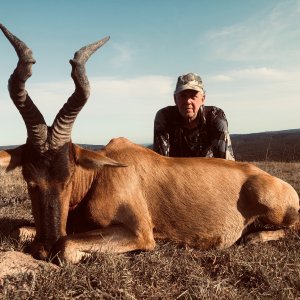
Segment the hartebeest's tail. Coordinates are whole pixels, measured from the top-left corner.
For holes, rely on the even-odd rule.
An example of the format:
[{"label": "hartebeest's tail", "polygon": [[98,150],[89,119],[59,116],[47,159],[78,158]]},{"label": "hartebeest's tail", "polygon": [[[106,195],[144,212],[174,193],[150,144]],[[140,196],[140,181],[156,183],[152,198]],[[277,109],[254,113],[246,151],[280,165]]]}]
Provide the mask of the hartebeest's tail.
[{"label": "hartebeest's tail", "polygon": [[0,28],[15,49],[19,59],[17,66],[10,78],[9,83],[9,90],[11,98],[18,109],[24,120],[27,130],[28,140],[40,154],[50,149],[57,150],[63,145],[71,140],[71,133],[74,122],[77,116],[89,97],[90,91],[89,82],[86,75],[85,64],[92,54],[109,40],[109,36],[82,48],[75,53],[74,57],[70,62],[72,66],[72,70],[71,75],[75,84],[75,91],[62,108],[57,115],[49,131],[42,115],[30,98],[25,88],[25,83],[32,73],[31,69],[35,61],[32,55],[32,51],[27,47],[25,43],[8,31],[6,27],[0,24]]}]

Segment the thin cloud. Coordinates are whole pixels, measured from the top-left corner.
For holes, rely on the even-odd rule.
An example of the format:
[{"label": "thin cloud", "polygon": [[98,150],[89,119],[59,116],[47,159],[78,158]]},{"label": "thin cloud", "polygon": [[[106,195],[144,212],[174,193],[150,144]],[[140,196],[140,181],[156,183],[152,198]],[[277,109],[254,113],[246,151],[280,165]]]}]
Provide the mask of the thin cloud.
[{"label": "thin cloud", "polygon": [[219,75],[215,75],[208,78],[208,80],[223,82],[229,82],[233,81],[233,78],[230,76],[222,74],[217,74]]},{"label": "thin cloud", "polygon": [[238,25],[240,26],[235,25],[234,26],[224,27],[216,31],[208,31],[210,32],[206,33],[205,38],[209,40],[216,40],[220,38],[228,38],[233,36],[242,35],[247,31],[247,27],[243,25]]},{"label": "thin cloud", "polygon": [[[166,76],[144,76],[129,79],[113,78],[94,78],[90,80],[91,84],[91,102],[93,102],[93,110],[90,110],[89,114],[98,114],[97,109],[101,110],[103,115],[109,116],[112,118],[116,116],[124,115],[124,111],[127,116],[131,116],[144,115],[148,116],[152,113],[152,118],[155,111],[163,106],[172,104],[173,80]],[[113,109],[106,110],[106,106],[109,106]]]},{"label": "thin cloud", "polygon": [[299,5],[299,1],[291,0],[293,1],[285,1],[276,5],[270,12],[267,11],[258,13],[253,17],[241,23],[219,29],[216,31],[210,31],[205,36],[207,44],[210,45],[211,52],[214,57],[225,60],[246,61],[258,59],[261,60],[270,60],[276,58],[289,57],[292,59],[291,54],[294,57],[299,57],[300,16]]},{"label": "thin cloud", "polygon": [[208,78],[213,81],[227,82],[245,80],[268,80],[285,82],[290,81],[299,81],[300,77],[300,72],[290,71],[284,71],[272,68],[262,67],[258,68],[249,68],[233,70],[226,72],[226,73],[214,75]]},{"label": "thin cloud", "polygon": [[233,70],[235,71],[230,72],[231,78],[233,78],[237,80],[240,79],[251,79],[258,80],[262,79],[271,80],[286,80],[287,76],[289,76],[289,73],[278,70],[265,67],[262,67],[258,68],[250,68],[238,70]]},{"label": "thin cloud", "polygon": [[123,44],[117,43],[112,43],[112,46],[115,52],[115,55],[111,61],[115,68],[116,67],[120,67],[125,65],[123,64],[127,64],[131,63],[134,56],[134,51],[133,51],[128,43]]}]

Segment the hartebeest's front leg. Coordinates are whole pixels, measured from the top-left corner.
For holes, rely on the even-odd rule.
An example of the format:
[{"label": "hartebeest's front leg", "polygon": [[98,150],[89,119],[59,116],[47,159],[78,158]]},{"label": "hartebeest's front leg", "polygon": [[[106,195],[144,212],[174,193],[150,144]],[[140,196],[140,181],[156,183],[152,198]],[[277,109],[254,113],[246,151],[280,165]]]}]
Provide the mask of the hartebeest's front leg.
[{"label": "hartebeest's front leg", "polygon": [[79,234],[65,236],[57,243],[55,251],[57,252],[62,262],[78,263],[82,259],[89,256],[93,253],[100,252],[106,252],[123,253],[136,250],[153,250],[155,247],[155,243],[152,230],[150,228],[146,229],[142,232],[138,232],[134,233],[123,225],[114,225],[101,229]]}]

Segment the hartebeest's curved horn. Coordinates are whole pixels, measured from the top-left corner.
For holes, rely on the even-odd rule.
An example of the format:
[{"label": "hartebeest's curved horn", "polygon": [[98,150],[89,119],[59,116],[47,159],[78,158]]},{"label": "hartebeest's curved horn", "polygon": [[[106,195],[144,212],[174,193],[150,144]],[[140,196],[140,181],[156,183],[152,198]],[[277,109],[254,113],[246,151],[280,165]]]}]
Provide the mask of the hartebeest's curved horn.
[{"label": "hartebeest's curved horn", "polygon": [[8,85],[10,96],[20,113],[25,123],[27,129],[28,139],[35,147],[38,151],[43,152],[45,151],[45,143],[47,139],[47,126],[42,115],[30,98],[25,88],[25,83],[32,73],[31,68],[35,61],[32,55],[32,51],[27,47],[25,43],[12,34],[6,27],[0,24],[0,28],[14,48],[19,59],[17,66],[9,80]]},{"label": "hartebeest's curved horn", "polygon": [[70,62],[72,66],[72,70],[71,75],[74,81],[75,85],[75,90],[72,95],[64,105],[57,115],[53,123],[52,128],[51,142],[50,147],[53,149],[57,149],[67,142],[69,142],[71,138],[72,127],[77,116],[80,111],[85,104],[90,94],[90,88],[88,79],[86,75],[85,64],[86,62],[92,54],[109,40],[109,37],[106,37],[90,45],[85,46],[75,53],[74,58]]}]

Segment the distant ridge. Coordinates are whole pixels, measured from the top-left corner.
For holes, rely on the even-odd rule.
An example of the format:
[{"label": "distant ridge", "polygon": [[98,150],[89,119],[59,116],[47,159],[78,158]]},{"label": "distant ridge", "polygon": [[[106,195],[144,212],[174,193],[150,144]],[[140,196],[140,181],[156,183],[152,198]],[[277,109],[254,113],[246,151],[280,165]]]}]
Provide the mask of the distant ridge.
[{"label": "distant ridge", "polygon": [[256,133],[246,134],[233,134],[231,135],[234,153],[235,153],[236,160],[249,161],[276,161],[289,162],[300,161],[300,129],[289,129],[291,130],[273,131]]},{"label": "distant ridge", "polygon": [[17,147],[20,145],[9,145],[7,146],[0,146],[0,150],[8,149],[12,149]]},{"label": "distant ridge", "polygon": [[241,134],[233,134],[230,136],[234,136],[249,135],[266,134],[277,134],[294,133],[300,133],[300,129],[290,129],[286,130],[272,131],[257,132],[255,133]]},{"label": "distant ridge", "polygon": [[[233,148],[236,160],[241,161],[274,161],[291,162],[300,161],[300,128],[298,129],[293,129],[277,131],[272,131],[244,134],[232,134],[231,136]],[[87,149],[98,150],[104,147],[104,145],[78,144],[78,145]],[[10,145],[8,146],[0,146],[0,150],[14,148],[19,145]],[[146,147],[151,148],[152,144],[142,144]]]}]

